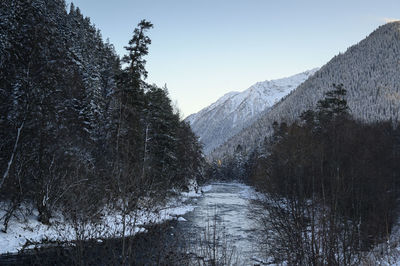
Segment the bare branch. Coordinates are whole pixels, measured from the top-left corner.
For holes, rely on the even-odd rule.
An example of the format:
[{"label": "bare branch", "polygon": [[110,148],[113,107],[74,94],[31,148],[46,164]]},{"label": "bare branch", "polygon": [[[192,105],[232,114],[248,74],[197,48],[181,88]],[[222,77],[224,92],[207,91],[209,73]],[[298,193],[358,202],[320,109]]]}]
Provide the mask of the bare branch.
[{"label": "bare branch", "polygon": [[20,136],[21,131],[24,125],[24,122],[22,122],[21,126],[18,128],[16,140],[14,146],[13,151],[11,155],[10,160],[9,160],[7,168],[4,174],[3,175],[2,179],[0,182],[0,190],[1,188],[9,174],[9,171],[13,162],[15,154],[17,149]]}]

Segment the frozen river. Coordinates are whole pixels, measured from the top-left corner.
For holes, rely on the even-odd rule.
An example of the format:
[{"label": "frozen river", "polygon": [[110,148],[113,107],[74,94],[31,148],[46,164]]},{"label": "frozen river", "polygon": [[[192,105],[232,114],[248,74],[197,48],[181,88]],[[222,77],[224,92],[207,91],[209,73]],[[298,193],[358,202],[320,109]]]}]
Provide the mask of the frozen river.
[{"label": "frozen river", "polygon": [[[242,183],[213,183],[206,187],[202,197],[192,199],[192,204],[196,206],[195,210],[187,214],[183,217],[188,221],[179,223],[179,226],[186,235],[196,247],[198,255],[213,255],[212,253],[215,249],[220,257],[226,256],[227,258],[220,258],[220,262],[232,264],[247,265],[253,265],[260,262],[258,260],[263,257],[260,239],[261,233],[258,228],[255,218],[263,212],[260,207],[251,200],[255,198],[256,192],[250,187]],[[204,245],[208,242],[208,246]]]},{"label": "frozen river", "polygon": [[[259,240],[262,235],[255,218],[260,216],[263,212],[259,205],[252,200],[258,194],[250,186],[233,182],[213,183],[203,188],[203,194],[187,199],[184,206],[193,206],[194,209],[175,220],[169,221],[162,225],[156,225],[148,233],[136,235],[132,240],[133,261],[137,264],[155,265],[168,258],[170,254],[175,254],[175,260],[164,263],[174,265],[262,265],[260,258],[263,258],[262,246]],[[117,238],[100,241],[88,241],[82,244],[82,249],[58,247],[51,247],[41,250],[29,250],[25,253],[0,256],[0,265],[52,265],[56,264],[65,265],[75,264],[79,258],[76,251],[82,251],[87,264],[103,265],[118,264],[122,257],[115,256],[121,253],[121,240]]]}]

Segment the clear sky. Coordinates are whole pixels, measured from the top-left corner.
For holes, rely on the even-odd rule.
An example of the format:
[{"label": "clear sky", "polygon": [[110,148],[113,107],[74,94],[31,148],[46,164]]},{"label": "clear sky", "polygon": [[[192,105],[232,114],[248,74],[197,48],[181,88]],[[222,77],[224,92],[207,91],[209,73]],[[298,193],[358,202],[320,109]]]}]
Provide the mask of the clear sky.
[{"label": "clear sky", "polygon": [[242,91],[256,82],[289,76],[325,64],[335,55],[361,40],[387,20],[400,17],[400,0],[296,0],[140,0],[73,0],[74,4],[101,30],[104,39],[109,38],[121,56],[125,53],[124,47],[132,36],[133,29],[141,19],[148,19],[155,25],[149,34],[152,41],[147,59],[148,82],[162,86],[167,83],[172,100],[176,101],[183,116],[196,112],[215,101],[224,94],[230,91]]}]

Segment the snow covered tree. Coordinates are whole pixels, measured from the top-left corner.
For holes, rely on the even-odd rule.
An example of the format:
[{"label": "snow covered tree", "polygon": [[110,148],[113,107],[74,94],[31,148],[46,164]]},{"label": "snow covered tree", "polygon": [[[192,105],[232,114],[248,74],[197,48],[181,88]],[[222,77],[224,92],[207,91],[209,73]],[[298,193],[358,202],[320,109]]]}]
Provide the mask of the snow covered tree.
[{"label": "snow covered tree", "polygon": [[7,230],[8,222],[14,211],[25,201],[37,209],[40,221],[49,225],[54,211],[61,211],[66,219],[75,223],[85,223],[98,218],[99,210],[106,204],[120,211],[125,217],[131,211],[137,210],[140,201],[151,196],[153,201],[162,200],[164,191],[176,184],[185,186],[179,181],[201,176],[202,159],[197,140],[189,128],[182,125],[178,114],[174,113],[167,90],[146,84],[145,57],[151,42],[146,33],[153,25],[145,19],[139,23],[127,47],[128,55],[121,61],[111,44],[103,41],[100,33],[73,3],[67,13],[65,0],[5,0],[0,2],[0,139],[0,201],[4,202],[5,215],[0,218],[3,224],[3,231]]}]

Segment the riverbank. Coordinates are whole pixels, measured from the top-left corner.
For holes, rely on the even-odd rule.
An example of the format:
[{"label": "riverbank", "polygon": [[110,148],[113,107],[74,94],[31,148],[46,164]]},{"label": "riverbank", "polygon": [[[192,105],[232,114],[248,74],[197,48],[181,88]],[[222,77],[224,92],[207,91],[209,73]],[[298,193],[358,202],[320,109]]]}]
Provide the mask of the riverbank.
[{"label": "riverbank", "polygon": [[253,219],[255,208],[251,207],[250,202],[257,197],[253,188],[243,184],[234,182],[226,183],[215,182],[210,185],[201,187],[198,193],[191,191],[187,193],[182,193],[157,213],[157,224],[150,220],[142,221],[132,236],[126,238],[129,254],[122,255],[122,238],[94,238],[84,241],[54,242],[49,246],[44,244],[38,245],[32,245],[33,249],[25,249],[18,254],[0,255],[0,264],[19,265],[35,264],[46,265],[60,264],[65,265],[78,264],[79,260],[83,260],[85,264],[105,265],[119,263],[125,260],[141,264],[156,264],[160,262],[172,264],[187,264],[213,261],[224,264],[247,265],[261,261],[258,251],[259,247],[257,240],[259,233]]},{"label": "riverbank", "polygon": [[[109,239],[120,237],[124,228],[123,222],[123,217],[119,214],[110,210],[103,210],[101,221],[91,224],[83,224],[78,225],[66,223],[61,215],[56,216],[51,219],[51,225],[44,225],[38,221],[38,212],[34,211],[30,213],[26,211],[28,208],[22,208],[19,212],[10,219],[9,226],[6,234],[0,231],[0,254],[4,255],[9,254],[15,254],[24,250],[34,248],[51,243],[65,243],[69,241],[82,240],[89,240],[102,241]],[[160,224],[166,221],[173,220],[183,220],[182,215],[194,210],[194,206],[189,203],[189,199],[203,196],[201,191],[207,191],[210,186],[203,186],[196,190],[194,188],[187,192],[176,192],[174,197],[170,197],[166,203],[135,211],[124,217],[127,224],[132,225],[125,229],[124,236],[132,236],[138,233],[146,232],[149,225]],[[5,211],[0,211],[0,217],[3,217]]]},{"label": "riverbank", "polygon": [[18,254],[0,255],[0,265],[89,265],[155,265],[161,262],[171,265],[176,265],[181,264],[180,262],[188,260],[188,255],[180,250],[180,246],[184,245],[176,229],[179,222],[176,220],[168,220],[161,223],[146,227],[146,232],[137,233],[136,235],[126,238],[126,244],[128,253],[123,254],[123,241],[119,238],[111,239],[107,239],[103,241],[92,240],[82,241],[74,241],[70,242],[66,245],[61,244],[48,247],[39,247],[34,249],[26,250]]}]

